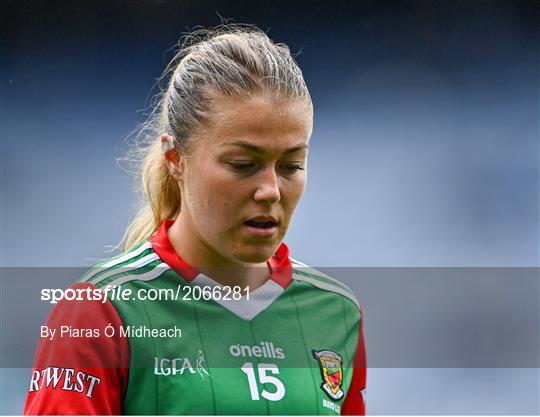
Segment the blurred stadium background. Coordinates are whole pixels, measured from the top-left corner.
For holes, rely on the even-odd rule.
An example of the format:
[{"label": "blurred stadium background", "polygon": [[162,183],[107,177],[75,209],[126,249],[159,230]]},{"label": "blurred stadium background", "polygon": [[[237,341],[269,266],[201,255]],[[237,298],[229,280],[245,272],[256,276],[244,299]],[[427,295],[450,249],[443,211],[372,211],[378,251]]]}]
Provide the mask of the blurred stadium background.
[{"label": "blurred stadium background", "polygon": [[[493,294],[488,280],[473,289],[486,298],[461,300],[444,308],[437,308],[455,288],[430,288],[424,293],[406,293],[420,283],[393,279],[381,288],[373,279],[344,278],[360,297],[366,316],[366,338],[369,357],[385,349],[387,359],[400,352],[400,313],[426,331],[407,344],[420,347],[429,342],[435,328],[439,358],[455,357],[455,338],[479,337],[485,325],[494,326],[484,344],[488,353],[501,341],[510,341],[506,349],[510,356],[520,352],[522,335],[530,336],[530,360],[513,367],[510,362],[491,367],[458,358],[453,367],[443,361],[426,363],[377,360],[368,374],[368,414],[539,414],[538,329],[538,281],[533,268],[539,265],[539,47],[538,1],[388,1],[334,2],[116,0],[91,2],[3,0],[1,18],[1,260],[4,267],[88,266],[109,255],[104,249],[118,242],[132,213],[131,179],[114,161],[125,152],[125,137],[142,119],[153,84],[172,55],[170,50],[181,34],[197,25],[212,26],[220,22],[217,14],[266,29],[274,40],[287,43],[298,57],[315,104],[315,126],[310,153],[308,189],[296,213],[287,241],[295,257],[316,267],[467,268],[508,268],[506,277],[526,271],[527,278],[508,281]],[[34,346],[38,335],[27,330],[38,325],[48,308],[38,298],[12,292],[19,283],[2,282],[2,346],[4,358],[13,350]],[[1,414],[21,414],[30,374],[28,369],[3,361],[0,385]],[[402,302],[401,294],[408,294],[407,303],[422,307],[406,314],[393,307]],[[16,310],[6,308],[8,299],[25,311],[24,321]],[[509,319],[504,327],[488,321],[490,317]],[[523,326],[518,336],[504,331]]]}]

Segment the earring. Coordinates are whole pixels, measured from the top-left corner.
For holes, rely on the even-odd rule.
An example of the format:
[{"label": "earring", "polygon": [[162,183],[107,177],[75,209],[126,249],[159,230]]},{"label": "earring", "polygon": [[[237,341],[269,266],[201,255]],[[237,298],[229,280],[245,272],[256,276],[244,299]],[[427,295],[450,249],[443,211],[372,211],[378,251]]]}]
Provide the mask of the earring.
[{"label": "earring", "polygon": [[163,135],[161,139],[161,149],[164,154],[172,150],[174,150],[174,144],[175,138],[170,135]]}]

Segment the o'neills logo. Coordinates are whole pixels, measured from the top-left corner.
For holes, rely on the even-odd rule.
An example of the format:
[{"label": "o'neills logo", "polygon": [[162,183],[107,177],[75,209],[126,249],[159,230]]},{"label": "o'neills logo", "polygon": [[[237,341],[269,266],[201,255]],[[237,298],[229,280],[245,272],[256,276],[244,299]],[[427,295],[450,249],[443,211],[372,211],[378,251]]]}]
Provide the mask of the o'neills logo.
[{"label": "o'neills logo", "polygon": [[267,341],[259,343],[261,344],[253,346],[247,345],[241,345],[237,344],[229,346],[229,351],[232,356],[239,357],[260,357],[278,359],[285,359],[285,355],[282,348],[276,346],[271,342],[265,342]]}]

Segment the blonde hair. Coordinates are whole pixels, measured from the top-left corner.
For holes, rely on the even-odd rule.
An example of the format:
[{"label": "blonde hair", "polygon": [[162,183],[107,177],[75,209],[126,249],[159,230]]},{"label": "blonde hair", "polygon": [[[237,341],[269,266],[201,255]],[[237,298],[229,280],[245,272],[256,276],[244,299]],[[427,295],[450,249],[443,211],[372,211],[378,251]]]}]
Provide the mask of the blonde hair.
[{"label": "blonde hair", "polygon": [[181,197],[178,183],[169,173],[166,162],[161,150],[160,137],[166,132],[176,139],[178,152],[186,152],[189,148],[190,140],[197,129],[211,120],[211,100],[217,95],[248,97],[260,94],[303,100],[311,106],[311,99],[301,71],[285,44],[275,43],[260,29],[247,25],[223,25],[212,29],[200,29],[183,37],[180,42],[178,51],[164,71],[159,80],[168,79],[168,85],[157,94],[147,121],[138,129],[134,146],[128,152],[127,161],[135,163],[139,201],[138,212],[127,228],[119,245],[128,250],[151,237],[165,219],[176,218],[180,210]]}]

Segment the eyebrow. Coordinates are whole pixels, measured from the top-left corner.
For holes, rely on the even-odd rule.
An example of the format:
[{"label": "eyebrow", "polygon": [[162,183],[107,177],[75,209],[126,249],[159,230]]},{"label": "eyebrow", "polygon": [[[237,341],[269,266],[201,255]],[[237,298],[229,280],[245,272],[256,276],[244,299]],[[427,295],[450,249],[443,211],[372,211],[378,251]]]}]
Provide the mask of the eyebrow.
[{"label": "eyebrow", "polygon": [[[258,146],[254,145],[250,143],[239,141],[229,142],[223,144],[223,146],[236,146],[241,147],[254,152],[261,153],[265,153],[264,149]],[[295,152],[299,150],[307,149],[309,145],[301,143],[284,151],[284,154],[287,154]]]}]

